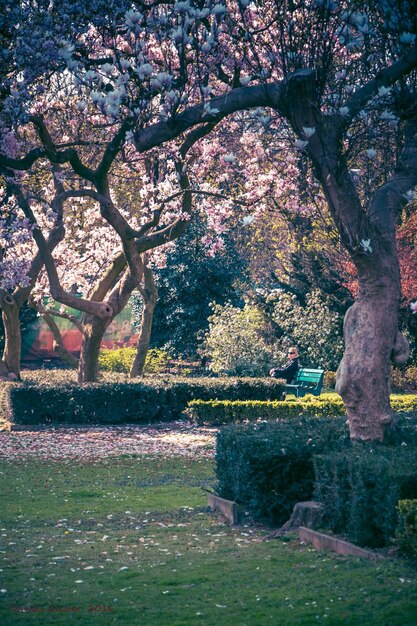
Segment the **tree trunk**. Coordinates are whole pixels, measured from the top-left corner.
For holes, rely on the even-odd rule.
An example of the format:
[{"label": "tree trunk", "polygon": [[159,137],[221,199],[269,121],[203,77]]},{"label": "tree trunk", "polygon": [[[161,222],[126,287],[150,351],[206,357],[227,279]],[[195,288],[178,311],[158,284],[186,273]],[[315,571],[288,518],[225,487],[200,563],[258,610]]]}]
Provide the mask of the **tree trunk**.
[{"label": "tree trunk", "polygon": [[145,267],[144,274],[145,287],[142,293],[144,301],[144,307],[141,320],[141,324],[139,336],[137,344],[137,351],[129,374],[130,378],[141,377],[143,374],[145,363],[150,341],[154,312],[158,297],[158,293],[151,268]]},{"label": "tree trunk", "polygon": [[400,287],[398,263],[393,246],[382,254],[365,257],[356,263],[358,269],[359,289],[358,298],[346,314],[344,324],[345,352],[336,374],[336,391],[341,395],[347,410],[351,439],[364,441],[383,440],[386,427],[392,422],[392,412],[390,408],[390,361],[405,363],[408,358],[408,344],[398,330],[398,314],[400,294]]},{"label": "tree trunk", "polygon": [[101,344],[105,331],[111,320],[104,320],[94,315],[86,314],[84,324],[84,335],[81,348],[78,373],[78,382],[82,383],[91,382],[96,382],[98,375],[98,361]]},{"label": "tree trunk", "polygon": [[19,318],[20,308],[13,296],[9,294],[3,294],[0,303],[2,310],[2,316],[5,333],[5,344],[3,354],[2,365],[0,374],[7,378],[20,380],[21,335],[20,322]]}]

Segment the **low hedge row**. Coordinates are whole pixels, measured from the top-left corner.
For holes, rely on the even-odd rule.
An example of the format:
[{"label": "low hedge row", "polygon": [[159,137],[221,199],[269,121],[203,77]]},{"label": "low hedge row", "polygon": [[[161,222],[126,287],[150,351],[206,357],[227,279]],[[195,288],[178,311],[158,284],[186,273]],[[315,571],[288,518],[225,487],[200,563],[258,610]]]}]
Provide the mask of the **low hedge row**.
[{"label": "low hedge row", "polygon": [[388,545],[393,538],[398,524],[398,516],[397,505],[400,500],[417,497],[417,448],[378,446],[354,444],[352,448],[328,454],[314,456],[315,486],[315,499],[324,504],[325,526],[335,532],[344,534],[355,543],[362,546],[379,547]]},{"label": "low hedge row", "polygon": [[48,381],[44,384],[38,384],[32,378],[20,384],[5,383],[0,390],[0,405],[6,420],[13,424],[84,423],[109,423],[114,424],[126,422],[141,423],[149,423],[155,421],[169,421],[179,419],[189,401],[196,398],[211,399],[235,399],[239,398],[272,399],[281,398],[283,390],[282,384],[273,379],[258,379],[250,378],[234,379],[230,378],[184,379],[149,379],[145,382],[109,382],[78,385],[72,381],[56,383]]},{"label": "low hedge row", "polygon": [[[216,465],[217,493],[224,498],[234,500],[245,507],[257,520],[277,526],[285,522],[289,517],[295,503],[315,497],[326,504],[326,516],[331,520],[334,516],[334,506],[337,510],[335,530],[355,534],[352,538],[361,542],[376,543],[360,536],[361,523],[375,517],[371,533],[376,532],[376,542],[386,541],[393,534],[397,517],[395,511],[398,500],[405,497],[413,497],[414,484],[417,477],[417,417],[398,416],[397,430],[388,439],[389,445],[377,445],[371,459],[366,464],[368,446],[352,445],[345,417],[305,417],[273,422],[262,422],[255,424],[233,424],[222,427],[217,436]],[[335,487],[319,487],[330,483],[331,471],[327,471],[326,478],[319,479],[315,488],[316,473],[322,467],[330,468],[332,459],[351,459],[351,485],[356,479],[352,510],[355,506],[356,516],[347,513],[350,501],[346,489],[346,462],[340,470],[340,480]],[[372,477],[381,475],[381,484],[386,493],[379,504],[380,491],[369,492],[366,487],[366,471]],[[357,521],[347,529],[343,516],[343,507],[346,507],[345,515]],[[317,455],[319,460],[315,472],[314,459]],[[359,458],[357,468],[352,461]],[[338,488],[344,492],[335,496]],[[377,462],[376,468],[372,469],[375,458]],[[336,492],[330,495],[331,488]],[[333,454],[327,456],[329,449]],[[324,470],[318,476],[324,476]]]},{"label": "low hedge row", "polygon": [[259,420],[273,420],[302,417],[310,417],[339,416],[345,413],[342,402],[332,401],[300,401],[250,401],[236,400],[214,401],[194,400],[189,402],[185,413],[191,421],[201,424],[217,425]]},{"label": "low hedge row", "polygon": [[[240,400],[194,400],[189,403],[185,412],[189,419],[199,424],[208,424],[217,425],[242,422],[247,421],[284,419],[298,417],[307,417],[311,416],[320,417],[345,415],[346,411],[340,397],[333,392],[316,397],[308,395],[298,400],[294,397],[281,401],[248,401]],[[398,413],[417,411],[417,396],[413,395],[393,396],[390,403],[394,411]]]}]

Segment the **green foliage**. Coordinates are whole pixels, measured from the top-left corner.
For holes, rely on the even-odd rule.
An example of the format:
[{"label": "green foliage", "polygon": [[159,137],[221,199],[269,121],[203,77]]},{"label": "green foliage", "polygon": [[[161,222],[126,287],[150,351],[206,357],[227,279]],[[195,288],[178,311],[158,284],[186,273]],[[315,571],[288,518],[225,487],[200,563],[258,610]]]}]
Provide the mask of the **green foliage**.
[{"label": "green foliage", "polygon": [[404,391],[412,389],[415,390],[417,389],[417,366],[411,366],[404,369],[393,367],[391,372],[392,382],[392,386],[394,390],[400,391]]},{"label": "green foliage", "polygon": [[398,525],[396,531],[396,540],[401,554],[412,557],[417,558],[417,499],[411,500],[400,500],[397,505],[398,521]]},{"label": "green foliage", "polygon": [[99,355],[98,365],[100,371],[125,373],[129,372],[133,362],[136,352],[136,348],[128,348],[110,349],[102,348]]},{"label": "green foliage", "polygon": [[232,399],[241,398],[274,399],[282,395],[282,385],[274,379],[203,379],[162,378],[150,380],[146,382],[125,381],[94,383],[79,385],[73,382],[65,374],[54,378],[49,371],[49,376],[42,374],[37,377],[31,373],[31,378],[22,384],[5,383],[3,401],[8,402],[11,408],[11,423],[18,424],[78,423],[99,423],[116,424],[125,422],[140,423],[149,423],[155,421],[167,421],[180,419],[188,402],[193,399]]},{"label": "green foliage", "polygon": [[315,456],[314,460],[316,481],[315,486],[315,498],[324,504],[325,523],[332,531],[344,534],[354,542],[362,546],[377,547],[388,545],[393,538],[398,522],[397,504],[400,499],[417,497],[417,457],[415,447],[391,447],[356,443],[352,448],[339,452]]},{"label": "green foliage", "polygon": [[273,364],[285,361],[287,347],[291,344],[297,345],[300,351],[301,361],[304,366],[321,367],[328,370],[336,370],[343,353],[343,343],[342,334],[343,318],[341,314],[332,310],[330,297],[325,297],[317,290],[307,295],[305,307],[301,305],[295,296],[277,290],[267,295],[266,306],[272,320],[281,334],[279,341],[276,336],[277,331],[272,332],[271,321],[259,306],[247,303],[243,309],[227,305],[214,307],[213,315],[209,318],[210,326],[205,338],[204,352],[211,360],[210,368],[216,372],[231,373],[235,375],[265,375]]},{"label": "green foliage", "polygon": [[[136,353],[136,348],[128,348],[110,349],[102,348],[99,357],[99,370],[108,372],[129,373]],[[148,351],[145,363],[144,373],[161,373],[166,369],[169,359],[169,355],[166,351],[153,348]]]},{"label": "green foliage", "polygon": [[[187,358],[195,358],[202,335],[208,329],[208,318],[211,312],[210,302],[224,304],[229,300],[234,306],[241,303],[241,290],[246,280],[245,263],[230,238],[224,233],[225,248],[224,253],[212,257],[208,256],[201,241],[202,237],[207,234],[207,229],[203,220],[192,221],[180,241],[168,255],[166,267],[154,270],[157,277],[159,299],[155,309],[152,331],[152,345],[160,347]],[[139,318],[140,309],[135,316]]]},{"label": "green foliage", "polygon": [[[298,417],[328,417],[345,415],[346,411],[340,396],[335,393],[326,393],[316,397],[310,394],[298,399],[293,396],[289,396],[283,401],[247,401],[237,400],[231,401],[227,400],[223,401],[216,400],[204,401],[200,399],[191,401],[188,405],[186,413],[191,420],[201,424],[222,424],[261,420],[274,420]],[[413,395],[391,396],[391,405],[394,411],[399,414],[414,413],[417,409],[417,396]]]},{"label": "green foliage", "polygon": [[223,306],[213,305],[213,314],[209,319],[209,329],[205,337],[204,354],[210,358],[210,369],[217,373],[240,376],[257,376],[266,375],[277,357],[277,345],[269,343],[266,337],[267,331],[267,322],[264,315],[257,306],[246,304],[242,310],[229,304]]},{"label": "green foliage", "polygon": [[324,374],[324,378],[323,385],[325,389],[333,389],[335,388],[336,380],[336,372],[330,370],[326,370]]},{"label": "green foliage", "polygon": [[216,474],[218,481],[217,489],[220,496],[236,501],[244,506],[256,519],[275,525],[280,525],[288,519],[295,504],[300,501],[311,499],[314,485],[313,455],[330,449],[335,450],[348,443],[349,435],[344,418],[302,418],[272,423],[262,423],[254,425],[229,425],[220,430],[217,437],[216,458]]},{"label": "green foliage", "polygon": [[318,289],[306,295],[306,305],[302,306],[298,301],[296,296],[280,291],[272,292],[267,299],[268,303],[273,305],[272,317],[287,336],[291,338],[291,343],[297,345],[300,351],[302,364],[306,366],[310,365],[328,370],[336,370],[343,354],[343,315],[331,309],[331,298],[322,294]]},{"label": "green foliage", "polygon": [[215,425],[248,421],[265,420],[274,420],[304,417],[325,417],[345,414],[344,408],[341,402],[328,400],[322,401],[310,395],[299,400],[277,401],[221,401],[217,400],[213,401],[194,400],[189,403],[186,413],[189,418],[197,423]]}]

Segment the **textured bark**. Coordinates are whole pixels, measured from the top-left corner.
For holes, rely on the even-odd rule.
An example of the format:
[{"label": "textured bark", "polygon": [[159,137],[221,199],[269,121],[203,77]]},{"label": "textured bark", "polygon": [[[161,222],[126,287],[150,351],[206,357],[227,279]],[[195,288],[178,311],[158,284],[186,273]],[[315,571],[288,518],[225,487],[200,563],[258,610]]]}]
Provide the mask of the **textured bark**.
[{"label": "textured bark", "polygon": [[146,267],[144,273],[144,288],[141,292],[144,300],[144,305],[139,336],[137,344],[137,351],[130,372],[130,378],[143,376],[143,374],[146,358],[149,347],[151,335],[153,318],[154,312],[158,297],[158,293],[151,268]]},{"label": "textured bark", "polygon": [[349,423],[351,438],[364,441],[383,440],[386,426],[391,424],[393,418],[390,406],[390,361],[403,362],[408,358],[408,344],[398,331],[398,313],[400,294],[398,265],[394,249],[381,257],[378,262],[374,259],[368,261],[366,272],[360,266],[358,299],[346,314],[344,324],[345,353],[337,371],[336,391],[341,395],[346,407]]},{"label": "textured bark", "polygon": [[2,309],[2,316],[5,332],[5,345],[3,354],[2,365],[0,369],[0,376],[11,379],[20,379],[21,334],[19,317],[20,307],[11,294],[2,294],[0,301],[0,305]]},{"label": "textured bark", "polygon": [[80,356],[78,374],[78,380],[80,383],[95,382],[98,376],[98,361],[101,344],[105,331],[110,321],[108,321],[93,315],[85,315],[84,326],[84,333]]}]

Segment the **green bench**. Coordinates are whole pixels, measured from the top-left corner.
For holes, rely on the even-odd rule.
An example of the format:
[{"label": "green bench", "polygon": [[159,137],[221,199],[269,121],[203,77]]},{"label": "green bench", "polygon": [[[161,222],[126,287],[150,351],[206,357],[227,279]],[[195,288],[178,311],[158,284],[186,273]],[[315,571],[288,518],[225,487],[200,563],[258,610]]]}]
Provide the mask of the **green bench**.
[{"label": "green bench", "polygon": [[324,375],[324,369],[300,368],[299,369],[296,376],[292,383],[285,386],[285,392],[289,394],[294,394],[297,398],[305,396],[307,394],[311,394],[315,396],[319,396],[322,390]]}]

